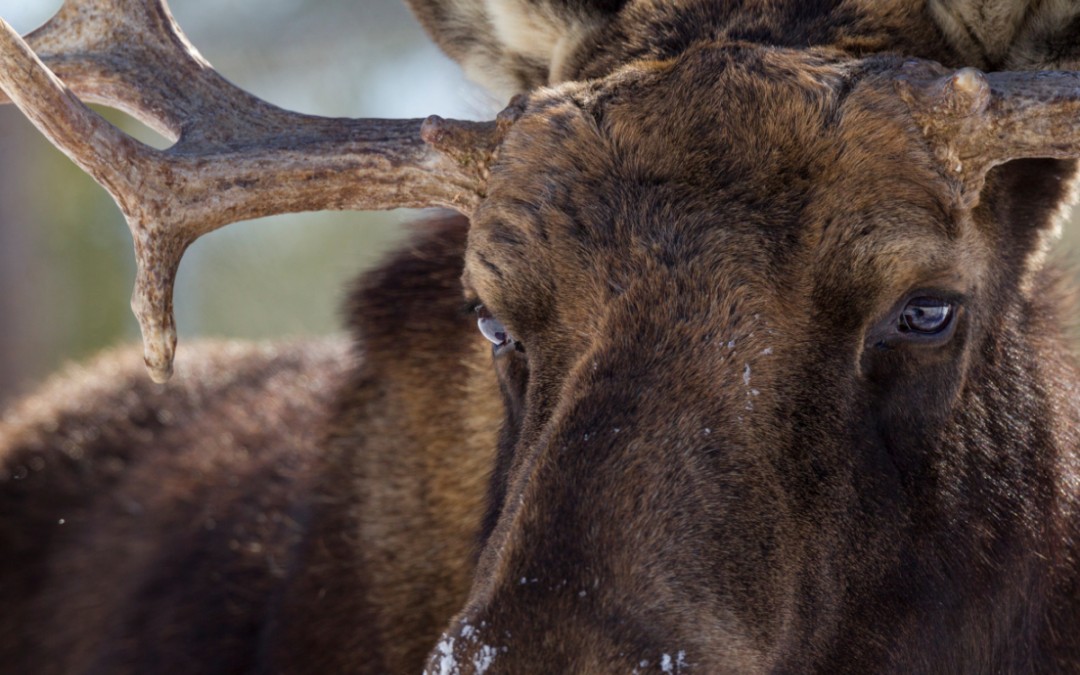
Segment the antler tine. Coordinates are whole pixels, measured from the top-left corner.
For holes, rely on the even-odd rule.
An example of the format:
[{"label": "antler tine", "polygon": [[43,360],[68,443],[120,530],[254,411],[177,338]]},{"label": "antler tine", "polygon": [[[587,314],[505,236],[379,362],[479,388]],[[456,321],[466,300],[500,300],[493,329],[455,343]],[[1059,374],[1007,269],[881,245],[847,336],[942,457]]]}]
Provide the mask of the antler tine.
[{"label": "antler tine", "polygon": [[[948,75],[936,77],[904,75],[898,80],[899,90],[946,169],[962,181],[962,191],[970,206],[976,205],[987,172],[994,167],[1012,160],[1027,158],[1048,158],[1065,159],[1080,158],[1080,73],[1052,71],[983,73],[973,68],[965,68]],[[912,70],[924,68],[913,64]]]},{"label": "antler tine", "polygon": [[488,165],[519,108],[513,106],[496,122],[473,123],[442,120],[360,120],[320,118],[282,110],[236,87],[216,73],[183,37],[163,0],[68,0],[53,19],[28,37],[80,96],[123,110],[177,141],[166,151],[155,150],[128,137],[81,103],[11,27],[0,19],[0,87],[56,146],[109,191],[125,216],[133,236],[138,268],[132,306],[142,331],[146,363],[154,380],[163,381],[170,376],[176,337],[172,308],[173,284],[182,253],[199,236],[233,222],[278,213],[321,210],[373,210],[443,206],[469,214],[484,196]]},{"label": "antler tine", "polygon": [[[212,78],[214,73],[176,27],[166,6],[161,2],[138,0],[66,0],[58,12],[44,25],[27,36],[26,41],[39,58],[84,101],[103,104],[123,110],[173,141],[178,139],[187,113],[192,113],[190,97],[183,88],[175,86],[180,78],[196,81]],[[145,77],[155,66],[160,68],[160,78]]]}]

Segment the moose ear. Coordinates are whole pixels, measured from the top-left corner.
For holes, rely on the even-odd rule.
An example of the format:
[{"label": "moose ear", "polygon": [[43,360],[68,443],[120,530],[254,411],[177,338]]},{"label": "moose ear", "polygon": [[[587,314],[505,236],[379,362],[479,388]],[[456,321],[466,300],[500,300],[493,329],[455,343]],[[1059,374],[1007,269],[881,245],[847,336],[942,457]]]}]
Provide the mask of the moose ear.
[{"label": "moose ear", "polygon": [[470,78],[484,85],[498,95],[508,98],[535,88],[573,78],[577,57],[587,43],[615,16],[627,0],[406,0],[428,32],[445,52],[459,63]]},{"label": "moose ear", "polygon": [[928,4],[931,15],[948,42],[958,51],[964,64],[991,70],[1080,70],[1080,3],[1068,1],[1047,2],[1042,0],[931,0]]}]

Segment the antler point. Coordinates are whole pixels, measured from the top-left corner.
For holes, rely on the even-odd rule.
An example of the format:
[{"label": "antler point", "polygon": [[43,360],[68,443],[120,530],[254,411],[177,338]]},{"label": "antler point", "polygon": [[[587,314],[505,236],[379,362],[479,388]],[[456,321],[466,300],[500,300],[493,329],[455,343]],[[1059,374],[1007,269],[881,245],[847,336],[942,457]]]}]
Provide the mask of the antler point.
[{"label": "antler point", "polygon": [[976,114],[985,110],[990,100],[990,86],[985,76],[980,70],[970,67],[966,67],[959,70],[950,77],[945,89],[951,94],[953,107],[958,113],[966,116]]},{"label": "antler point", "polygon": [[421,137],[424,142],[437,148],[446,135],[446,120],[438,115],[431,115],[422,122],[420,133]]}]

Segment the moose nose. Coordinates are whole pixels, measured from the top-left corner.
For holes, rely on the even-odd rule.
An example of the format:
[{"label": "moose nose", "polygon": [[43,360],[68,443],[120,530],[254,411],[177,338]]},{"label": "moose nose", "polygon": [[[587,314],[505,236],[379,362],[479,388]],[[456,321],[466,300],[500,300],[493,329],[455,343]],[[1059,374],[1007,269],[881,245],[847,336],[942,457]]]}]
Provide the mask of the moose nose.
[{"label": "moose nose", "polygon": [[[520,490],[506,499],[519,505],[513,513],[504,513],[502,539],[490,541],[469,604],[431,652],[426,673],[655,673],[716,672],[706,656],[714,645],[727,655],[738,654],[748,673],[760,671],[760,656],[737,628],[765,613],[780,616],[775,607],[750,609],[746,616],[723,584],[719,592],[702,592],[701,580],[727,573],[742,586],[745,571],[724,565],[724,552],[747,550],[745,563],[754,567],[758,577],[771,583],[774,564],[759,542],[743,541],[720,521],[712,523],[693,515],[714,512],[733,501],[764,514],[763,527],[769,522],[770,507],[759,505],[735,472],[716,458],[718,431],[686,445],[667,441],[669,428],[656,435],[636,431],[631,422],[599,432],[586,413],[567,423],[538,454],[535,466]],[[715,479],[701,479],[703,460],[720,467]]]},{"label": "moose nose", "polygon": [[468,602],[430,654],[427,673],[590,673],[767,672],[796,611],[791,563],[799,540],[789,536],[788,503],[773,460],[777,449],[752,433],[768,410],[770,371],[752,359],[683,359],[665,349],[676,342],[645,316],[635,324],[659,337],[648,346],[621,344],[595,350],[563,385],[574,394],[518,446],[503,489],[497,522],[483,548]]}]

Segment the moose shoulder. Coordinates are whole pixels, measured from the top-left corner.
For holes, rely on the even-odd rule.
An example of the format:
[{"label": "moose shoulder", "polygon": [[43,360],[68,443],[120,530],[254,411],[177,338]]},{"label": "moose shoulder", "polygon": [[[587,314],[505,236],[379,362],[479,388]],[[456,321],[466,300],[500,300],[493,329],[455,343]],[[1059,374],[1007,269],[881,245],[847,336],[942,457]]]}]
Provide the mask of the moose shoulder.
[{"label": "moose shoulder", "polygon": [[[1046,256],[1072,194],[1080,145],[1080,8],[1040,2],[501,2],[416,0],[413,10],[443,48],[495,88],[519,95],[495,123],[298,120],[234,92],[199,65],[177,111],[160,112],[169,82],[128,104],[178,132],[180,152],[153,155],[114,139],[145,170],[147,189],[71,130],[97,125],[38,74],[51,64],[81,97],[125,96],[143,72],[104,88],[94,59],[57,48],[71,17],[28,41],[46,56],[41,66],[16,35],[0,39],[1,87],[116,196],[138,238],[141,271],[136,305],[155,377],[172,371],[171,278],[183,243],[229,221],[273,210],[448,205],[469,217],[427,223],[412,245],[363,278],[349,306],[355,344],[263,349],[201,347],[171,384],[137,382],[118,356],[58,380],[14,408],[0,427],[1,657],[18,672],[417,672],[443,673],[1072,672],[1080,669],[1080,376],[1067,328],[1078,313],[1070,285]],[[111,31],[110,9],[124,9],[161,54],[177,45],[161,1],[100,0],[83,3],[84,14]],[[205,124],[214,98],[266,115],[265,127],[249,129],[244,115],[187,138],[185,114]],[[296,125],[296,144],[284,150],[270,133]],[[203,180],[199,162],[210,159],[228,183]]]}]

